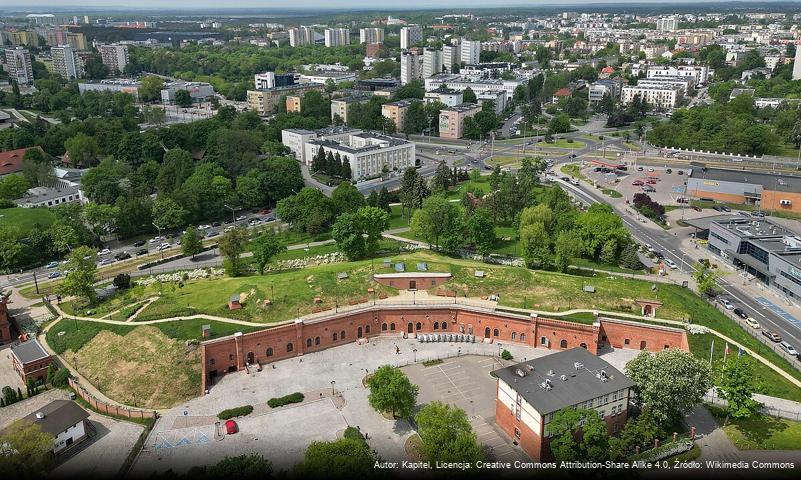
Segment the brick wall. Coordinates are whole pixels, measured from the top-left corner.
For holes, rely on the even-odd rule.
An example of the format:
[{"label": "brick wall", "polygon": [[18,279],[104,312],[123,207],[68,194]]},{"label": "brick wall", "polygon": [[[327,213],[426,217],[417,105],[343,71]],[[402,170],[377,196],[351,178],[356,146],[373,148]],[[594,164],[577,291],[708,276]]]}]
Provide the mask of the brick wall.
[{"label": "brick wall", "polygon": [[[450,307],[439,306],[395,307],[377,306],[354,312],[332,314],[328,317],[278,326],[255,332],[207,341],[201,344],[202,378],[202,392],[208,388],[208,382],[226,373],[241,370],[249,363],[265,364],[348,343],[358,339],[381,335],[444,332],[472,334],[479,338],[489,338],[493,341],[514,342],[555,350],[561,350],[581,346],[596,354],[600,346],[605,342],[617,347],[639,348],[639,341],[646,341],[645,348],[651,351],[661,350],[664,345],[688,350],[686,333],[682,330],[603,319],[594,325],[544,318],[532,318],[505,313],[478,311],[457,305]],[[628,345],[623,345],[626,338],[630,340]]]},{"label": "brick wall", "polygon": [[7,304],[5,299],[0,299],[0,344],[12,341],[10,327],[10,323],[8,313]]},{"label": "brick wall", "polygon": [[157,418],[157,412],[144,410],[132,409],[116,405],[112,405],[97,399],[87,391],[86,391],[82,385],[70,376],[68,381],[71,388],[94,409],[100,412],[121,417],[134,418]]},{"label": "brick wall", "polygon": [[426,290],[441,285],[450,279],[450,275],[436,276],[424,276],[399,276],[398,277],[376,276],[374,280],[383,285],[403,290],[415,289],[420,290]]}]

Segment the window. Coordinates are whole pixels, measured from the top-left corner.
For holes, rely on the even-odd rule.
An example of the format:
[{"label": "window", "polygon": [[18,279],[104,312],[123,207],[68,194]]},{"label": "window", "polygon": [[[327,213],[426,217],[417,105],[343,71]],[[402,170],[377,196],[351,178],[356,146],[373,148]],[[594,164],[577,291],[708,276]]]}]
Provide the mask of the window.
[{"label": "window", "polygon": [[273,351],[272,347],[266,349],[266,356],[269,357],[273,356]]},{"label": "window", "polygon": [[525,342],[526,341],[526,337],[525,333],[521,333],[520,336],[520,340],[521,342]]},{"label": "window", "polygon": [[619,429],[619,425],[616,421],[613,425],[613,433],[617,433]]},{"label": "window", "polygon": [[293,350],[293,345],[292,343],[288,343],[286,347],[286,351],[288,352],[292,352]]},{"label": "window", "polygon": [[311,347],[312,345],[312,339],[310,338],[308,338],[306,342],[306,347]]},{"label": "window", "polygon": [[496,327],[496,329],[493,329],[493,335],[494,337],[498,337],[499,335],[499,331]]},{"label": "window", "polygon": [[211,365],[215,365],[215,361],[212,357],[209,361],[210,366]]},{"label": "window", "polygon": [[234,354],[229,354],[229,360],[234,360]]},{"label": "window", "polygon": [[390,331],[395,331],[396,327],[395,329],[395,325],[394,323],[390,323]]},{"label": "window", "polygon": [[511,335],[511,340],[516,340],[516,336],[517,336],[516,332],[512,332]]},{"label": "window", "polygon": [[340,338],[341,340],[345,340],[346,336],[346,332],[344,330],[340,332]]},{"label": "window", "polygon": [[567,340],[563,339],[560,342],[560,348],[567,348],[568,345]]},{"label": "window", "polygon": [[421,330],[421,324],[422,323],[418,322],[416,324],[416,330]]},{"label": "window", "polygon": [[540,345],[547,345],[547,338],[544,336],[543,335],[540,339]]},{"label": "window", "polygon": [[628,338],[624,340],[624,343],[625,345],[629,345],[630,343],[630,338],[629,340]]},{"label": "window", "polygon": [[370,327],[371,326],[367,325],[365,327],[365,334],[369,334],[370,332]]},{"label": "window", "polygon": [[441,327],[442,330],[447,330],[447,322],[442,322]]},{"label": "window", "polygon": [[387,325],[388,324],[384,323],[382,325],[382,331],[387,331]]},{"label": "window", "polygon": [[321,341],[321,336],[320,338],[319,336],[315,338],[315,345],[320,345]]},{"label": "window", "polygon": [[438,330],[439,328],[439,324],[438,322],[434,322],[433,326],[433,330]]},{"label": "window", "polygon": [[337,341],[338,337],[338,335],[335,331],[333,334],[333,341]]},{"label": "window", "polygon": [[519,440],[521,437],[521,433],[519,429],[515,427],[514,432],[515,438]]}]

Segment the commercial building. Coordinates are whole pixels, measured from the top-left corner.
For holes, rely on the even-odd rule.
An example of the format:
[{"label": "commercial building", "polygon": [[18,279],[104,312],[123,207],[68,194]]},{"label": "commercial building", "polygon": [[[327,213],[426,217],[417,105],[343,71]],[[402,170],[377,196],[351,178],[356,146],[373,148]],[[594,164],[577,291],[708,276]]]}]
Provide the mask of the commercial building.
[{"label": "commercial building", "polygon": [[686,194],[693,198],[705,199],[722,202],[757,206],[766,211],[780,211],[801,213],[801,177],[788,174],[777,174],[739,170],[732,170],[716,168],[693,168],[688,176]]},{"label": "commercial building", "polygon": [[346,28],[328,28],[324,30],[325,47],[334,47],[348,45],[350,42],[350,30]]},{"label": "commercial building", "polygon": [[277,74],[273,72],[263,72],[265,73],[256,74],[254,77],[255,88],[258,90],[263,89],[269,89],[279,87],[291,86],[296,84],[296,79],[297,75],[292,73],[284,74]]},{"label": "commercial building", "polygon": [[343,82],[356,81],[358,77],[355,72],[341,71],[317,71],[317,72],[306,74],[302,74],[298,77],[301,84],[306,83],[312,83],[325,84],[330,78],[336,85]]},{"label": "commercial building", "polygon": [[13,368],[25,384],[30,377],[36,384],[43,384],[46,380],[48,367],[52,364],[52,357],[42,346],[37,339],[34,338],[9,347]]},{"label": "commercial building", "polygon": [[15,81],[20,85],[27,85],[32,84],[34,79],[33,74],[31,56],[27,49],[21,47],[17,47],[12,49],[8,47],[5,51],[6,62],[5,67],[7,73],[10,81]]},{"label": "commercial building", "polygon": [[123,72],[129,61],[129,53],[127,45],[117,44],[100,45],[99,49],[103,64],[107,66],[110,72]]},{"label": "commercial building", "polygon": [[214,89],[210,84],[201,82],[189,82],[178,81],[165,84],[165,88],[161,89],[161,95],[162,103],[166,105],[170,105],[175,103],[175,94],[180,90],[186,90],[190,95],[193,102],[202,102],[207,100],[214,96]]},{"label": "commercial building", "polygon": [[300,26],[296,28],[292,28],[288,29],[289,35],[290,46],[294,47],[304,45],[311,45],[315,43],[315,33],[313,27]]},{"label": "commercial building", "polygon": [[343,162],[347,161],[350,165],[353,180],[358,181],[377,177],[386,171],[399,172],[415,165],[415,144],[409,141],[384,135],[377,132],[361,132],[342,136],[337,139],[314,139],[307,141],[304,145],[304,157],[307,162],[311,161],[320,149],[324,149],[325,153],[339,154]]},{"label": "commercial building", "polygon": [[602,79],[590,84],[588,91],[588,102],[593,103],[601,101],[605,95],[609,95],[614,99],[619,99],[624,81],[611,79]]},{"label": "commercial building", "polygon": [[463,103],[463,92],[458,90],[453,90],[446,87],[440,87],[439,89],[428,92],[425,93],[424,99],[425,103],[440,102],[448,107],[452,107]]},{"label": "commercial building", "polygon": [[78,59],[76,51],[68,45],[62,45],[50,49],[53,66],[53,72],[59,75],[66,80],[81,78],[84,74],[82,66]]},{"label": "commercial building", "polygon": [[83,82],[78,84],[80,94],[82,94],[88,91],[105,91],[126,93],[134,96],[137,102],[139,98],[139,90],[140,84],[137,80],[129,79],[110,79],[108,80],[102,80],[99,82]]},{"label": "commercial building", "polygon": [[94,428],[88,423],[89,413],[72,400],[55,400],[23,418],[22,420],[38,425],[41,431],[54,437],[52,450],[53,454],[59,454],[87,439],[89,430]]},{"label": "commercial building", "polygon": [[395,125],[398,132],[402,131],[407,111],[413,102],[409,100],[400,100],[400,101],[382,104],[382,116],[383,116],[391,120]]},{"label": "commercial building", "polygon": [[466,40],[462,39],[460,46],[460,61],[462,64],[469,65],[480,63],[481,41],[476,41]]},{"label": "commercial building", "polygon": [[423,58],[418,54],[406,51],[401,53],[401,71],[400,73],[401,85],[404,85],[412,81],[422,79],[423,69]]},{"label": "commercial building", "polygon": [[369,97],[365,95],[356,95],[352,96],[331,99],[331,118],[333,122],[338,115],[343,123],[348,124],[351,119],[350,115],[351,107],[355,104],[361,104],[369,101]]},{"label": "commercial building", "polygon": [[269,115],[275,112],[282,96],[293,95],[302,95],[310,91],[318,91],[323,92],[326,85],[319,83],[306,83],[282,87],[278,87],[269,89],[247,90],[247,98],[248,108],[255,111],[262,116]]},{"label": "commercial building", "polygon": [[486,91],[477,95],[477,102],[483,109],[486,102],[492,102],[493,106],[493,110],[498,116],[505,110],[507,103],[505,91]]},{"label": "commercial building", "polygon": [[427,78],[442,72],[443,63],[442,56],[442,51],[430,48],[424,48],[423,54],[422,77]]},{"label": "commercial building", "polygon": [[360,28],[360,44],[369,44],[384,43],[384,29],[380,28]]},{"label": "commercial building", "polygon": [[634,383],[609,363],[588,351],[586,346],[562,351],[493,371],[497,379],[496,412],[495,422],[511,438],[535,461],[551,459],[549,424],[560,409],[568,407],[579,409],[595,410],[607,425],[610,434],[620,432],[628,416],[629,401]]},{"label": "commercial building", "polygon": [[425,79],[425,87],[426,91],[434,91],[443,87],[454,90],[463,91],[469,88],[478,95],[486,92],[497,91],[502,91],[506,93],[507,101],[513,99],[515,89],[525,81],[517,79],[513,80],[492,79],[484,80],[475,80],[467,79],[458,74],[448,74],[442,73]]},{"label": "commercial building", "polygon": [[299,162],[311,167],[312,159],[305,156],[305,144],[309,141],[316,139],[338,141],[354,134],[362,133],[364,131],[344,126],[336,126],[314,131],[303,129],[286,129],[282,130],[282,138],[281,143],[286,146]]},{"label": "commercial building", "polygon": [[759,219],[737,216],[711,222],[709,227],[708,250],[739,270],[766,285],[775,289],[796,303],[801,302],[801,235],[767,219]]},{"label": "commercial building", "polygon": [[661,66],[647,65],[646,79],[658,79],[662,77],[689,77],[693,79],[692,86],[703,85],[707,83],[709,78],[709,69],[707,66],[699,65],[662,66]]},{"label": "commercial building", "polygon": [[674,108],[682,97],[681,90],[679,87],[661,84],[654,86],[623,86],[621,94],[621,104],[626,105],[632,102],[637,95],[649,104],[657,109],[664,110],[669,110]]},{"label": "commercial building", "polygon": [[400,33],[400,49],[409,49],[413,45],[423,41],[423,31],[421,25],[412,24],[401,28]]},{"label": "commercial building", "polygon": [[642,79],[638,80],[637,86],[642,87],[655,87],[664,86],[677,87],[682,95],[687,95],[689,91],[693,88],[694,82],[693,77],[679,76],[674,76],[672,77],[667,76],[663,77],[658,77]]},{"label": "commercial building", "polygon": [[441,110],[439,117],[439,134],[440,138],[458,139],[463,136],[464,126],[464,119],[472,117],[477,113],[481,111],[480,105],[469,103],[464,103]]},{"label": "commercial building", "polygon": [[60,186],[56,187],[39,186],[27,190],[25,194],[22,198],[14,200],[17,206],[24,208],[51,207],[69,203],[83,203],[84,199],[82,191],[77,187],[64,187]]}]

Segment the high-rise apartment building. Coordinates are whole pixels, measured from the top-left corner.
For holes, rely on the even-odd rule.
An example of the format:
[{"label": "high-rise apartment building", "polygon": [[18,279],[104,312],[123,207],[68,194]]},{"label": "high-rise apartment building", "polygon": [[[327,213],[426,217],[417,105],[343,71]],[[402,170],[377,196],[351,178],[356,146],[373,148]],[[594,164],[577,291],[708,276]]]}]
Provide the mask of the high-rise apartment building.
[{"label": "high-rise apartment building", "polygon": [[107,66],[110,72],[123,72],[129,61],[129,54],[127,45],[113,44],[101,45],[99,48],[103,64]]},{"label": "high-rise apartment building", "polygon": [[66,80],[81,78],[83,75],[83,68],[77,57],[77,52],[70,45],[61,45],[50,49],[53,65],[53,72],[59,75]]},{"label": "high-rise apartment building", "polygon": [[76,50],[88,50],[88,46],[85,35],[79,32],[67,32],[66,35],[67,44]]},{"label": "high-rise apartment building", "polygon": [[294,47],[304,45],[309,45],[314,44],[314,29],[311,27],[304,26],[300,26],[296,28],[291,28],[287,31],[289,32],[290,45]]},{"label": "high-rise apartment building", "polygon": [[453,69],[453,65],[461,63],[460,54],[460,45],[444,45],[442,52],[442,58],[444,71],[448,73],[452,73]]},{"label": "high-rise apartment building", "polygon": [[350,44],[350,30],[346,28],[328,28],[324,30],[325,42],[325,47],[334,47],[346,45]]},{"label": "high-rise apartment building", "polygon": [[34,79],[33,74],[31,57],[29,51],[21,47],[11,49],[9,48],[5,50],[6,58],[6,70],[9,76],[9,80],[15,81],[21,85],[25,85],[32,84]]},{"label": "high-rise apartment building", "polygon": [[467,65],[476,64],[480,62],[481,43],[480,41],[462,40],[460,48],[460,62]]},{"label": "high-rise apartment building", "polygon": [[442,51],[431,48],[425,48],[423,54],[423,60],[422,77],[426,78],[442,72],[443,60]]},{"label": "high-rise apartment building", "polygon": [[678,29],[678,19],[674,16],[669,16],[667,17],[661,17],[657,19],[656,25],[657,31],[662,32],[669,32],[674,31]]},{"label": "high-rise apartment building", "polygon": [[360,44],[365,44],[384,43],[384,29],[378,28],[361,28],[360,31]]},{"label": "high-rise apartment building", "polygon": [[401,71],[400,75],[401,79],[401,84],[404,85],[414,80],[422,79],[422,58],[420,55],[410,52],[403,52],[401,55]]},{"label": "high-rise apartment building", "polygon": [[400,32],[400,43],[401,49],[408,49],[413,45],[422,41],[423,39],[423,31],[421,26],[412,24],[402,28]]}]

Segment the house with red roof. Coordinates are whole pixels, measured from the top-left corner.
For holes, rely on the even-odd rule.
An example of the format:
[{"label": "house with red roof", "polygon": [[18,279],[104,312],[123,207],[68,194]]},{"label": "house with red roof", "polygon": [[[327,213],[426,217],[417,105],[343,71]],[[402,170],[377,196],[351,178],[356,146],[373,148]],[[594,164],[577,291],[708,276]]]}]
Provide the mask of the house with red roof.
[{"label": "house with red roof", "polygon": [[615,72],[615,68],[610,66],[605,66],[601,71],[600,77],[603,78],[608,78],[609,76]]},{"label": "house with red roof", "polygon": [[571,97],[572,95],[572,91],[571,89],[567,87],[563,87],[554,92],[552,100],[552,103],[558,103],[560,99],[565,98]]},{"label": "house with red roof", "polygon": [[41,152],[41,147],[37,147],[23,148],[1,152],[0,153],[0,177],[20,172],[22,171],[22,161],[25,154],[30,148],[39,149]]}]

